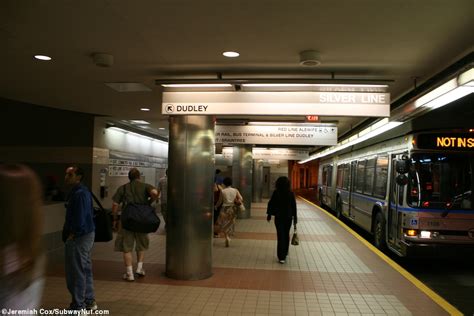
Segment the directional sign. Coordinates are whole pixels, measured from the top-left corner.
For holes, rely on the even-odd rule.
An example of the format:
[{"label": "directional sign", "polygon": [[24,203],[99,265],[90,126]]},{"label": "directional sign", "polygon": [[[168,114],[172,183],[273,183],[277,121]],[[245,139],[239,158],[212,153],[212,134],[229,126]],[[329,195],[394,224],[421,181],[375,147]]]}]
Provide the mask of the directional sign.
[{"label": "directional sign", "polygon": [[242,126],[224,125],[216,125],[215,131],[216,143],[233,144],[255,144],[278,145],[305,145],[309,146],[320,145],[333,145],[337,144],[337,127],[333,124],[308,124],[303,123],[296,125],[291,124],[271,125],[246,125]]},{"label": "directional sign", "polygon": [[389,93],[365,92],[317,92],[313,91],[285,92],[234,92],[223,91],[219,92],[163,92],[162,114],[171,115],[299,115],[352,116],[386,117],[390,116],[390,97]]},{"label": "directional sign", "polygon": [[[252,149],[252,159],[273,160],[302,160],[308,158],[309,154],[308,150],[297,149],[283,148],[256,148],[258,147]],[[222,151],[223,157],[227,159],[233,159],[233,147],[225,147]]]}]

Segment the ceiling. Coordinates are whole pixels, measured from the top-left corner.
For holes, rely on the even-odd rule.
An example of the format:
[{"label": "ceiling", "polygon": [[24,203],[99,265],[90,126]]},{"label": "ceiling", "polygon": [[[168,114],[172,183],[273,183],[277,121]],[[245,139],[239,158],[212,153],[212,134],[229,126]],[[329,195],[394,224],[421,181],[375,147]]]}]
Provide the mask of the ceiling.
[{"label": "ceiling", "polygon": [[[142,0],[136,1],[114,0],[1,0],[0,5],[0,35],[2,46],[0,53],[0,97],[51,107],[108,116],[115,120],[143,119],[151,122],[153,128],[166,127],[164,131],[155,131],[167,136],[167,118],[161,115],[161,87],[154,81],[171,76],[201,76],[221,74],[244,78],[254,76],[279,78],[293,76],[374,80],[388,80],[392,102],[414,89],[415,82],[420,84],[474,50],[474,0],[421,0],[415,1],[381,0],[245,0],[235,1],[213,0]],[[140,82],[151,89],[146,92],[118,92],[105,85],[108,82]],[[322,122],[337,122],[341,136],[365,118],[337,117],[322,117]],[[299,52],[309,49],[319,50],[321,65],[313,67],[299,65]],[[114,64],[110,67],[99,67],[93,61],[91,55],[98,52],[114,55]],[[302,117],[265,117],[258,119],[300,121]],[[34,60],[35,53],[49,55],[54,59],[48,62]],[[225,58],[221,53],[228,50],[240,52],[239,58]],[[149,112],[140,111],[141,106],[151,108]]]}]

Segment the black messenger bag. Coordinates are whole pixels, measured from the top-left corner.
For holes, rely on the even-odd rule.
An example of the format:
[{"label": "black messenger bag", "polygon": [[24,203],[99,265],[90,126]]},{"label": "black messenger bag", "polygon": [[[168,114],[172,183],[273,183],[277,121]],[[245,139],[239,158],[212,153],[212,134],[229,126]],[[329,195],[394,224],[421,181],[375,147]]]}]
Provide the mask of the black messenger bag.
[{"label": "black messenger bag", "polygon": [[125,208],[122,212],[121,217],[122,228],[133,232],[142,233],[147,233],[156,232],[158,229],[160,224],[160,220],[155,211],[155,208],[149,205],[145,204],[128,203]]}]

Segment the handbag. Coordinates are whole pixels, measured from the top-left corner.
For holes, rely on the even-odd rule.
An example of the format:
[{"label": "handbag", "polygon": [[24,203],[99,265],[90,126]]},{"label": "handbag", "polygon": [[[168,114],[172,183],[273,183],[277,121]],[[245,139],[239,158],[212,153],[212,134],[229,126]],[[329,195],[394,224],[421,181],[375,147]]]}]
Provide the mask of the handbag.
[{"label": "handbag", "polygon": [[93,217],[95,225],[95,237],[94,242],[107,242],[112,240],[113,238],[112,219],[112,215],[111,210],[107,210],[103,208],[100,202],[95,195],[91,192],[92,196],[98,207],[93,207],[94,212]]},{"label": "handbag", "polygon": [[240,199],[236,196],[234,200],[234,204],[237,208],[239,212],[244,212],[246,210],[244,205]]},{"label": "handbag", "polygon": [[134,232],[141,233],[151,233],[157,231],[161,222],[155,211],[155,208],[149,205],[145,204],[128,203],[122,212],[121,219],[122,227],[127,230]]},{"label": "handbag", "polygon": [[295,245],[295,246],[299,245],[299,237],[298,237],[296,225],[294,225],[294,230],[293,235],[291,239],[291,245]]}]

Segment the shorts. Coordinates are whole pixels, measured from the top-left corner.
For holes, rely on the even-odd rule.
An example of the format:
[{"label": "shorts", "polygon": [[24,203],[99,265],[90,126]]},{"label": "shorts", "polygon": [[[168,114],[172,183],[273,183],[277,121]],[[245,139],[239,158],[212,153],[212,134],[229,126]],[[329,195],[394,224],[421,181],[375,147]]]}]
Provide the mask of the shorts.
[{"label": "shorts", "polygon": [[149,249],[149,238],[147,233],[141,233],[133,232],[126,230],[122,228],[117,235],[115,242],[114,251],[119,252],[132,252],[135,245],[135,251],[143,251]]}]

